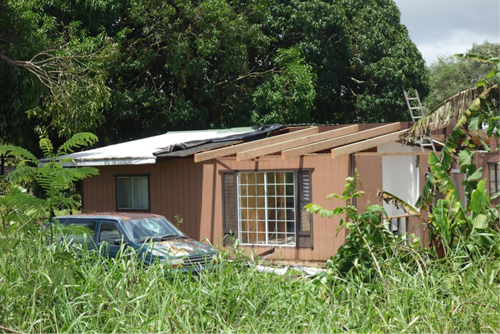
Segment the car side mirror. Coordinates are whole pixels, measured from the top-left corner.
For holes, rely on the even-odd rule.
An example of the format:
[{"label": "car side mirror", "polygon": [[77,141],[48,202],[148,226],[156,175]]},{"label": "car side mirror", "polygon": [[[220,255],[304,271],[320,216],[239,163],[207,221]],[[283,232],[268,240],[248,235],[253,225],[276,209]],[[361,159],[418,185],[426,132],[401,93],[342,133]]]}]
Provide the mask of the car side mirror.
[{"label": "car side mirror", "polygon": [[117,245],[118,246],[122,244],[122,239],[115,239],[114,241],[114,245]]}]

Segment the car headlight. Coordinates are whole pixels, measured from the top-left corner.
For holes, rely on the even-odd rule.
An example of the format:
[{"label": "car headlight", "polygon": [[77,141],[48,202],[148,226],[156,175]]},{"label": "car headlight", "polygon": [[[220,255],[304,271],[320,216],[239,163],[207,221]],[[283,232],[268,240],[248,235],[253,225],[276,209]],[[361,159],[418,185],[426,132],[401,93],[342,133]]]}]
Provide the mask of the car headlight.
[{"label": "car headlight", "polygon": [[153,256],[163,257],[167,254],[165,252],[153,249],[149,249],[148,252]]},{"label": "car headlight", "polygon": [[180,258],[171,258],[167,260],[166,259],[166,263],[172,267],[173,268],[184,267],[184,259]]}]

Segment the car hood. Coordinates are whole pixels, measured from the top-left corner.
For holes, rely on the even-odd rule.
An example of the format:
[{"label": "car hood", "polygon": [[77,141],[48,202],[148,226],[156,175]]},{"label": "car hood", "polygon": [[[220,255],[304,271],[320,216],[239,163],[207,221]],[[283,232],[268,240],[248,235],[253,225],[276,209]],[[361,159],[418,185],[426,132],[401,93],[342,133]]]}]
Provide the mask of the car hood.
[{"label": "car hood", "polygon": [[168,256],[177,257],[187,256],[196,254],[201,255],[214,252],[213,248],[207,245],[193,239],[187,238],[179,238],[165,241],[155,242],[154,247],[155,250],[162,251],[168,253]]}]

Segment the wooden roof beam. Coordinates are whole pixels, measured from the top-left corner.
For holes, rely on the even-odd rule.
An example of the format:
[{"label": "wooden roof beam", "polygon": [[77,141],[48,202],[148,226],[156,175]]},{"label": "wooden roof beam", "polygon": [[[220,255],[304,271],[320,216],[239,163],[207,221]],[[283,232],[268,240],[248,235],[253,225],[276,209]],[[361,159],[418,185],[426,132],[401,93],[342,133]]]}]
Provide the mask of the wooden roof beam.
[{"label": "wooden roof beam", "polygon": [[334,138],[311,144],[289,149],[282,151],[282,159],[293,157],[324,150],[352,143],[369,138],[375,137],[399,130],[401,129],[402,124],[398,122],[382,126],[339,137]]},{"label": "wooden roof beam", "polygon": [[428,155],[433,151],[427,151],[423,152],[421,151],[411,151],[409,152],[358,152],[352,153],[356,156],[413,156],[424,155]]},{"label": "wooden roof beam", "polygon": [[348,145],[331,150],[331,154],[332,158],[336,158],[342,156],[354,153],[365,150],[385,144],[399,140],[399,138],[407,129],[400,131],[380,136],[360,142]]},{"label": "wooden roof beam", "polygon": [[237,161],[246,160],[282,151],[288,149],[303,145],[321,141],[332,138],[354,133],[359,130],[359,125],[352,125],[336,129],[315,134],[301,137],[297,139],[294,139],[283,142],[255,148],[237,153],[236,157]]},{"label": "wooden roof beam", "polygon": [[194,161],[199,162],[214,159],[233,154],[246,150],[273,144],[294,139],[300,138],[304,136],[315,134],[319,132],[319,127],[310,127],[309,128],[280,135],[272,137],[231,146],[199,153],[194,155]]}]

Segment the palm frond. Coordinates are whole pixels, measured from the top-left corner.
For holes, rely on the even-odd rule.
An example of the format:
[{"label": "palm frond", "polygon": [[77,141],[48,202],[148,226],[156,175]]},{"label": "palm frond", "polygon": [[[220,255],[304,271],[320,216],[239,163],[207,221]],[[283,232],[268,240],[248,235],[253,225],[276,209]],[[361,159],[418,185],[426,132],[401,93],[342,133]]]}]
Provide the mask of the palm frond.
[{"label": "palm frond", "polygon": [[488,57],[475,54],[463,53],[465,54],[455,54],[454,57],[460,59],[469,59],[484,63],[491,64],[496,64],[500,62],[499,58],[497,57]]},{"label": "palm frond", "polygon": [[405,144],[414,142],[424,135],[428,136],[432,132],[443,128],[454,122],[458,122],[462,117],[465,111],[470,107],[476,104],[481,108],[484,102],[491,104],[498,109],[499,99],[499,86],[495,85],[485,90],[481,87],[475,87],[461,92],[445,100],[433,110],[416,122],[412,127],[402,134],[400,138]]},{"label": "palm frond", "polygon": [[380,190],[378,191],[377,192],[377,197],[384,201],[388,204],[392,204],[397,207],[396,208],[400,209],[399,208],[403,209],[406,213],[417,216],[423,219],[423,217],[417,208],[413,206],[397,196],[389,192],[381,190]]}]

